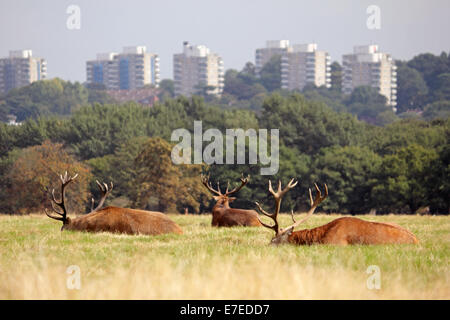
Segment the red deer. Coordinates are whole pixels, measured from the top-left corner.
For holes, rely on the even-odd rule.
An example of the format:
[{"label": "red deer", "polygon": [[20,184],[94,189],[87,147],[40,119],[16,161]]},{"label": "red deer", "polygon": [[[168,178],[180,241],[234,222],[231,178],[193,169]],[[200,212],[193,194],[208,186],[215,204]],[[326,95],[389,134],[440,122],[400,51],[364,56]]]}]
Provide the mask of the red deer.
[{"label": "red deer", "polygon": [[241,177],[241,185],[228,192],[228,187],[223,195],[221,191],[218,182],[217,191],[212,187],[208,177],[202,176],[202,182],[208,190],[212,193],[215,200],[217,201],[213,208],[212,213],[213,216],[212,221],[212,226],[224,227],[241,226],[261,226],[258,217],[258,213],[254,210],[249,210],[230,208],[229,203],[235,200],[235,197],[231,197],[229,196],[237,192],[248,183],[249,177],[245,178]]},{"label": "red deer", "polygon": [[[111,191],[113,187],[112,182],[110,187],[104,183],[103,186],[97,181],[97,183],[103,195],[96,208],[91,210],[89,214],[72,219],[68,217],[65,205],[65,188],[78,176],[68,177],[66,172],[64,176],[60,175],[61,183],[61,200],[57,201],[54,188],[52,192],[52,197],[51,201],[53,210],[57,215],[51,214],[45,210],[48,217],[64,222],[61,230],[72,230],[92,232],[106,232],[132,234],[136,234],[155,235],[167,233],[172,233],[183,234],[181,228],[164,214],[160,212],[149,211],[115,207],[110,207],[101,208],[107,196]],[[56,204],[60,209],[55,208]],[[92,209],[94,204],[92,200]]]},{"label": "red deer", "polygon": [[269,190],[275,200],[275,212],[270,214],[263,210],[257,202],[256,204],[260,212],[274,221],[274,225],[268,225],[260,220],[262,225],[275,231],[275,235],[271,242],[273,244],[289,243],[299,245],[328,244],[346,245],[361,244],[367,245],[372,244],[418,244],[418,241],[414,234],[403,228],[395,224],[387,223],[372,222],[352,217],[344,217],[336,219],[322,226],[311,229],[306,229],[297,231],[293,231],[295,227],[309,219],[317,207],[328,195],[328,189],[325,183],[325,194],[323,195],[315,183],[316,194],[315,199],[312,198],[311,189],[309,189],[310,205],[311,206],[305,218],[296,222],[294,218],[293,212],[291,212],[292,218],[294,223],[286,228],[280,228],[277,219],[280,208],[281,199],[286,192],[295,186],[297,182],[293,183],[293,178],[285,189],[281,190],[281,181],[278,185],[278,191],[274,193],[270,180],[269,183]]}]

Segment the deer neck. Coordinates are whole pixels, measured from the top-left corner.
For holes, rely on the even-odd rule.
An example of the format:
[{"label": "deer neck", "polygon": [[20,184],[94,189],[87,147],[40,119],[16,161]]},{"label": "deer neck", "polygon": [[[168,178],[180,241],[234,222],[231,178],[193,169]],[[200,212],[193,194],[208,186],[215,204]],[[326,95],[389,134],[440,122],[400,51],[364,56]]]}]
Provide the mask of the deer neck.
[{"label": "deer neck", "polygon": [[72,222],[74,221],[68,217],[67,216],[66,221],[63,222],[63,226],[61,227],[61,231],[68,230],[70,230],[72,226]]}]

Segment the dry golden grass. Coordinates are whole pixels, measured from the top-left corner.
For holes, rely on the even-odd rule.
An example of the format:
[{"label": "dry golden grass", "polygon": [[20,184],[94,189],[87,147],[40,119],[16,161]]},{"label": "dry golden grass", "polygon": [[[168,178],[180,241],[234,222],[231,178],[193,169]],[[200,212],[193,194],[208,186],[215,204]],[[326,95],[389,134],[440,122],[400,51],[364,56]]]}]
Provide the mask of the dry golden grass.
[{"label": "dry golden grass", "polygon": [[[184,235],[164,235],[155,237],[73,232],[59,232],[60,224],[40,215],[25,217],[0,216],[0,299],[450,299],[449,259],[450,227],[450,218],[443,216],[405,216],[361,217],[365,219],[398,223],[415,233],[421,241],[420,245],[384,246],[317,246],[301,247],[289,245],[277,247],[268,245],[272,233],[263,228],[210,228],[210,216],[170,216],[184,229]],[[366,272],[368,265],[378,265],[381,272],[381,290],[368,290],[366,283],[369,276]],[[81,286],[79,290],[68,289],[66,283],[70,275],[65,271],[72,264],[80,267]],[[309,220],[305,227],[313,227],[330,221],[338,216],[318,215]],[[284,216],[280,219],[287,224],[290,217]]]}]

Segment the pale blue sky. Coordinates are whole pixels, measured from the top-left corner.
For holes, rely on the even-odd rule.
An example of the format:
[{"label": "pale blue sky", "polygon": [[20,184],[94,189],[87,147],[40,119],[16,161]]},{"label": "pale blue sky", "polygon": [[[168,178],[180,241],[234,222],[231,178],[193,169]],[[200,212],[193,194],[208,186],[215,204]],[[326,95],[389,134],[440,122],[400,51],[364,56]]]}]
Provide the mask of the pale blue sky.
[{"label": "pale blue sky", "polygon": [[[0,57],[7,56],[9,50],[32,49],[35,56],[45,57],[48,62],[48,77],[60,77],[67,80],[85,81],[85,61],[95,58],[97,53],[112,51],[121,51],[123,46],[146,45],[149,51],[160,54],[161,78],[172,78],[172,55],[181,51],[182,42],[186,40],[194,44],[204,44],[223,57],[225,68],[241,69],[248,60],[254,62],[254,49],[265,46],[265,40],[288,39],[293,43],[317,42],[320,49],[328,51],[333,61],[341,61],[342,54],[351,52],[354,45],[374,43],[379,44],[381,50],[392,54],[395,59],[408,59],[422,52],[438,53],[450,50],[450,0],[397,0],[393,1],[357,0],[325,0],[311,1],[289,0],[187,0],[181,1],[109,0],[0,0]],[[81,29],[73,31],[66,29],[67,7],[72,4],[81,7]],[[381,30],[369,30],[366,26],[367,15],[366,8],[373,4],[381,8]]]}]

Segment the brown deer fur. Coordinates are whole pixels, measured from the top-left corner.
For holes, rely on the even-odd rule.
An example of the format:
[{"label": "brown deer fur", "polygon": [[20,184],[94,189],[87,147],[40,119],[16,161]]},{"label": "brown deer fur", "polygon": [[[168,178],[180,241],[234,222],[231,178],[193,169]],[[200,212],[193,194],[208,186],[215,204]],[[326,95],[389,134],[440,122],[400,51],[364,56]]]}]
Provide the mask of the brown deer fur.
[{"label": "brown deer fur", "polygon": [[183,233],[180,227],[164,214],[159,212],[113,207],[106,207],[98,211],[72,219],[67,218],[67,222],[63,226],[62,230],[72,230],[92,232],[105,232],[131,234],[158,235],[168,233],[174,233],[181,234]]},{"label": "brown deer fur", "polygon": [[[57,201],[53,189],[52,194],[52,206],[54,213],[51,214],[45,210],[46,214],[51,218],[63,222],[63,226],[60,230],[72,230],[92,232],[108,232],[115,233],[136,234],[155,235],[167,233],[173,233],[182,234],[182,230],[178,225],[165,215],[159,212],[113,207],[101,208],[107,196],[113,188],[113,184],[110,185],[97,183],[103,195],[96,208],[94,210],[94,200],[92,200],[92,208],[90,213],[73,219],[68,218],[65,206],[65,187],[78,176],[68,177],[66,172],[64,176],[60,176],[62,184],[61,189],[61,201]],[[57,210],[56,206],[60,207]]]},{"label": "brown deer fur", "polygon": [[[212,211],[213,218],[212,219],[212,226],[224,227],[241,226],[262,226],[258,219],[258,213],[254,210],[235,209],[229,207],[230,198],[225,196],[218,199]],[[231,197],[231,201],[235,200]]]},{"label": "brown deer fur", "polygon": [[349,245],[359,244],[363,245],[378,244],[419,244],[418,239],[409,231],[395,224],[387,223],[372,222],[352,217],[344,217],[336,219],[322,226],[311,229],[306,229],[297,231],[293,231],[295,227],[305,221],[312,215],[316,208],[328,195],[328,189],[325,183],[325,194],[322,196],[320,189],[315,185],[317,193],[313,201],[311,191],[309,191],[311,207],[306,216],[303,220],[296,222],[293,215],[294,224],[286,228],[282,229],[279,227],[277,218],[279,211],[282,197],[287,191],[295,186],[292,179],[287,187],[281,192],[281,182],[279,183],[278,192],[274,192],[269,180],[269,190],[274,196],[276,203],[275,213],[271,214],[266,212],[256,203],[260,211],[265,215],[273,219],[275,223],[274,225],[268,225],[260,221],[264,226],[275,231],[275,235],[271,242],[273,244],[291,243],[297,245],[329,244],[338,245]]},{"label": "brown deer fur", "polygon": [[287,242],[299,245],[326,244],[336,244],[340,245],[355,244],[398,244],[403,243],[408,244],[418,244],[417,238],[410,232],[402,227],[386,223],[372,222],[352,217],[343,217],[334,220],[322,226],[311,229],[306,229],[297,231],[289,232]]},{"label": "brown deer fur", "polygon": [[249,210],[230,208],[229,203],[237,199],[229,195],[236,193],[244,186],[248,183],[249,177],[245,178],[241,178],[241,185],[228,192],[228,186],[226,192],[222,195],[219,185],[216,191],[209,182],[209,177],[202,176],[202,182],[209,191],[214,195],[214,199],[217,201],[212,211],[212,226],[222,227],[245,226],[261,226],[258,217],[258,213],[254,210]]}]

